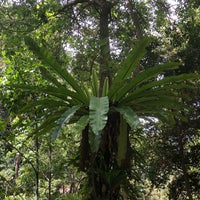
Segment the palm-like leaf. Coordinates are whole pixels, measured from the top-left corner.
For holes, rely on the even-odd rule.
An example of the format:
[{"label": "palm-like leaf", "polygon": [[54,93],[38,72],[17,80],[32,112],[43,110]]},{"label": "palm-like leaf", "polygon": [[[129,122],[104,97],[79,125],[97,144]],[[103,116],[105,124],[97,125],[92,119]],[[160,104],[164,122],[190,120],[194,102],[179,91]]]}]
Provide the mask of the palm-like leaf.
[{"label": "palm-like leaf", "polygon": [[83,89],[71,75],[63,68],[59,65],[56,61],[48,52],[45,48],[41,47],[30,37],[26,37],[25,40],[26,43],[30,49],[43,63],[44,64],[50,67],[57,75],[68,83],[80,97],[85,104],[88,104],[88,100],[86,94],[82,91],[84,91]]},{"label": "palm-like leaf", "polygon": [[85,115],[81,117],[80,118],[77,122],[73,128],[72,132],[75,134],[80,133],[83,131],[89,122],[89,116],[87,115]]},{"label": "palm-like leaf", "polygon": [[109,91],[108,97],[112,99],[113,95],[120,89],[123,83],[123,81],[130,77],[138,65],[141,59],[142,59],[146,52],[146,48],[149,44],[151,40],[152,39],[150,39],[146,37],[137,42],[136,44],[130,52],[127,57],[127,58],[122,65],[121,69],[118,71],[116,76],[113,81],[113,83]]},{"label": "palm-like leaf", "polygon": [[42,67],[40,67],[40,71],[44,79],[46,79],[48,82],[53,84],[58,87],[66,87],[64,86],[53,76],[52,75],[46,68]]},{"label": "palm-like leaf", "polygon": [[99,135],[102,130],[105,126],[107,122],[107,114],[109,110],[109,102],[108,97],[91,97],[90,101],[89,110],[90,127],[91,126],[93,132],[97,135]]},{"label": "palm-like leaf", "polygon": [[28,91],[34,93],[47,94],[54,97],[58,98],[64,101],[68,102],[73,105],[74,104],[83,104],[85,103],[81,97],[80,95],[75,92],[67,89],[63,87],[59,87],[49,86],[42,87],[38,86],[25,85],[19,84],[13,85],[15,84],[11,84],[9,87],[13,89],[13,88],[18,89],[20,89],[24,91]]},{"label": "palm-like leaf", "polygon": [[127,106],[122,106],[124,107],[118,107],[114,109],[121,114],[126,122],[126,123],[130,124],[129,125],[132,129],[136,129],[139,123],[139,119],[137,115],[131,108]]},{"label": "palm-like leaf", "polygon": [[32,112],[33,109],[35,112],[42,110],[41,111],[45,109],[52,110],[52,109],[54,110],[58,108],[58,107],[61,108],[65,108],[69,106],[69,104],[67,102],[53,99],[48,98],[50,99],[45,99],[37,100],[30,102],[19,110],[19,113],[30,112]]},{"label": "palm-like leaf", "polygon": [[172,91],[172,89],[177,89],[190,88],[194,88],[194,86],[192,85],[186,84],[183,82],[188,80],[188,81],[192,80],[199,79],[199,75],[197,74],[181,74],[181,75],[166,77],[161,80],[157,81],[159,80],[152,81],[149,83],[145,84],[140,87],[137,88],[135,87],[138,85],[136,85],[131,88],[136,88],[136,89],[131,92],[126,96],[125,95],[121,101],[122,103],[132,101],[137,95],[141,96],[145,96],[149,91],[152,91],[153,92],[157,90],[161,91],[161,90],[166,92],[168,91]]},{"label": "palm-like leaf", "polygon": [[67,124],[74,115],[77,110],[80,109],[81,106],[77,105],[78,106],[74,106],[66,110],[60,117],[57,121],[56,124],[57,125],[53,128],[51,136],[52,140],[55,140],[59,135],[64,126]]},{"label": "palm-like leaf", "polygon": [[105,126],[107,122],[107,114],[109,110],[109,101],[107,96],[105,97],[91,97],[90,101],[89,110],[89,120],[92,131],[89,132],[89,140],[90,146],[92,151],[95,152],[98,150],[100,144],[101,138],[101,132]]},{"label": "palm-like leaf", "polygon": [[107,76],[104,81],[102,93],[102,96],[107,96],[108,95],[109,87],[109,81]]},{"label": "palm-like leaf", "polygon": [[123,85],[121,87],[117,92],[115,96],[116,96],[115,99],[116,102],[120,101],[121,99],[125,97],[125,95],[135,88],[142,84],[143,84],[147,81],[152,79],[153,78],[157,77],[158,75],[163,73],[163,72],[167,70],[176,69],[178,68],[178,64],[176,63],[167,63],[169,64],[165,64],[151,68],[142,72],[135,77],[130,81],[128,81]]},{"label": "palm-like leaf", "polygon": [[93,96],[94,96],[98,97],[99,95],[99,83],[97,74],[95,70],[94,69],[92,70],[91,83],[92,92]]}]

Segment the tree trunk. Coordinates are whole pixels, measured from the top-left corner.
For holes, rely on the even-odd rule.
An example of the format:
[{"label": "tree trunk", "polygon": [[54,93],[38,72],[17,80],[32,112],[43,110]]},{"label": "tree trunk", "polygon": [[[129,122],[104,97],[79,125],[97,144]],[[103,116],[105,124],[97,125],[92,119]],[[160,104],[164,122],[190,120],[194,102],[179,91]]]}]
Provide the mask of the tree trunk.
[{"label": "tree trunk", "polygon": [[180,132],[179,139],[179,149],[181,161],[181,165],[184,177],[185,183],[185,189],[187,193],[188,198],[189,200],[193,200],[190,186],[188,172],[187,167],[185,162],[184,147],[183,140],[184,136],[183,138],[184,135],[181,133]]},{"label": "tree trunk", "polygon": [[15,177],[13,178],[17,179],[19,175],[20,166],[22,161],[21,155],[20,154],[16,154],[14,161],[15,171],[15,176],[14,174]]},{"label": "tree trunk", "polygon": [[[125,184],[128,182],[127,175],[130,171],[131,166],[130,163],[130,158],[127,153],[127,158],[123,160],[123,165],[119,166],[117,161],[118,145],[118,137],[120,130],[120,114],[115,112],[109,114],[106,126],[102,132],[102,136],[100,146],[98,151],[94,153],[90,152],[89,155],[89,159],[87,163],[90,163],[86,171],[88,178],[88,187],[91,191],[87,200],[118,200],[122,198],[122,196],[128,196],[125,189],[127,185]],[[128,142],[127,145],[128,147]]]},{"label": "tree trunk", "polygon": [[92,189],[91,198],[90,196],[89,200],[115,200],[119,199],[120,186],[121,185],[114,181],[114,179],[117,179],[118,174],[116,173],[120,171],[120,170],[117,164],[116,158],[117,148],[117,135],[119,128],[118,129],[119,119],[119,115],[117,114],[113,114],[109,116],[108,121],[106,126],[102,132],[102,138],[99,150],[97,153],[93,153],[90,159],[91,159],[91,165],[88,171],[89,183],[89,187],[93,188]]},{"label": "tree trunk", "polygon": [[[88,136],[89,132],[89,127],[86,127],[82,134],[82,139],[80,149],[80,169],[86,172],[88,176],[88,187],[91,191],[87,200],[117,200],[121,199],[123,194],[120,193],[122,186],[126,180],[127,175],[127,171],[130,170],[130,165],[125,165],[130,162],[123,162],[123,166],[119,167],[117,160],[118,142],[117,140],[119,133],[120,116],[119,113],[113,112],[114,113],[109,113],[107,123],[105,127],[102,132],[100,146],[98,151],[94,153],[84,147],[89,144],[87,140],[89,140]],[[100,44],[100,69],[99,67],[100,83],[99,93],[102,97],[102,91],[105,78],[108,77],[109,81],[109,84],[111,84],[111,61],[109,41],[109,19],[111,11],[113,4],[106,1],[98,1],[101,3],[98,4],[100,12],[99,32]]]},{"label": "tree trunk", "polygon": [[134,1],[130,0],[126,0],[127,5],[130,12],[132,21],[134,26],[135,26],[136,34],[136,39],[141,39],[143,36],[142,32],[141,23],[140,23],[138,14],[136,10],[136,7]]},{"label": "tree trunk", "polygon": [[48,154],[49,158],[49,162],[48,177],[48,200],[51,200],[51,193],[52,179],[52,149],[51,140],[48,145],[49,147],[49,156]]},{"label": "tree trunk", "polygon": [[36,139],[35,143],[36,147],[36,168],[35,172],[36,178],[36,199],[39,200],[40,199],[39,188],[39,169],[40,171],[39,166],[39,140],[37,136]]},{"label": "tree trunk", "polygon": [[[126,0],[127,6],[130,12],[131,17],[133,25],[135,28],[136,39],[139,40],[143,37],[142,29],[140,19],[139,21],[139,17],[138,15],[135,3],[133,0]],[[142,68],[141,64],[138,64],[137,68],[134,72],[132,77],[134,78],[135,77],[142,71],[143,67]]]},{"label": "tree trunk", "polygon": [[100,47],[100,67],[99,71],[100,77],[100,87],[99,91],[101,97],[102,93],[102,91],[104,80],[107,76],[109,80],[109,84],[111,84],[110,65],[111,59],[110,52],[109,33],[109,19],[111,11],[111,4],[107,2],[104,3],[103,2],[100,8],[100,18],[99,29]]}]

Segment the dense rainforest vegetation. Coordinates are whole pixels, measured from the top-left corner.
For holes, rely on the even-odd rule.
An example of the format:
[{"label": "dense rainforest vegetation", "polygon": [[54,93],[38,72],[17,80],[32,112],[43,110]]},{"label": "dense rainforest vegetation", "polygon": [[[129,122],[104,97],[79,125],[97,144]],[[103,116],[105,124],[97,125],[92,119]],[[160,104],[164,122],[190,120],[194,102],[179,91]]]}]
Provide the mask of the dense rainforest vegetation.
[{"label": "dense rainforest vegetation", "polygon": [[52,200],[56,199],[65,200],[179,200],[200,200],[200,74],[200,0],[178,0],[174,1],[160,0],[1,0],[0,5],[0,164],[0,199],[11,200]]}]

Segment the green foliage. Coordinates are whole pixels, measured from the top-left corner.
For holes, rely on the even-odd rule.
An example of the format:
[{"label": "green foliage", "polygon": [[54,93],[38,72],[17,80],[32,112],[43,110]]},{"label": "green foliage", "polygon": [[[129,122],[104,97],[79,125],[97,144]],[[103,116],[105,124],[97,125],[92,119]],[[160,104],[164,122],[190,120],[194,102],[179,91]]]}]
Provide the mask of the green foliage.
[{"label": "green foliage", "polygon": [[90,102],[89,108],[90,110],[89,116],[90,122],[91,127],[93,131],[96,135],[100,135],[99,134],[105,126],[107,121],[107,115],[109,108],[109,102],[108,97],[91,97]]},{"label": "green foliage", "polygon": [[[124,98],[126,93],[127,93],[135,87],[145,83],[150,80],[154,78],[154,79],[159,75],[163,74],[165,72],[163,71],[175,69],[179,68],[177,63],[168,64],[170,63],[154,67],[151,68],[142,72],[136,77],[132,80],[124,85],[124,87],[121,87],[119,91],[118,90],[119,95],[117,97],[116,101],[120,101],[123,97]],[[156,80],[155,80],[156,82],[158,81]],[[137,93],[137,90],[136,91]]]},{"label": "green foliage", "polygon": [[115,84],[115,81],[118,82],[125,80],[131,77],[132,74],[135,70],[140,61],[144,56],[146,52],[146,48],[150,43],[151,42],[150,38],[146,37],[145,37],[137,42],[129,53],[127,57],[123,63],[121,68],[118,72],[114,80],[114,83],[112,84]]},{"label": "green foliage", "polygon": [[90,102],[89,109],[89,113],[90,125],[92,129],[93,133],[90,134],[90,145],[92,144],[94,147],[94,151],[96,151],[98,150],[101,139],[101,132],[105,126],[107,122],[108,116],[107,118],[107,114],[109,110],[109,101],[108,97],[91,97]]},{"label": "green foliage", "polygon": [[77,112],[78,109],[80,109],[80,106],[76,105],[78,106],[74,106],[66,110],[60,117],[57,121],[56,124],[57,125],[53,128],[51,136],[51,139],[54,140],[58,137],[61,131],[68,122],[69,124],[70,119],[74,116],[75,112]]},{"label": "green foliage", "polygon": [[[177,21],[170,20],[170,9],[168,4],[160,0],[144,2],[143,1],[133,2],[133,11],[137,14],[143,33],[154,34],[154,41],[146,37],[136,43],[137,25],[130,14],[127,2],[118,1],[109,14],[109,35],[112,60],[109,64],[110,74],[106,74],[100,82],[101,71],[96,72],[101,64],[100,46],[107,44],[98,41],[99,24],[99,13],[103,9],[89,1],[70,6],[57,1],[39,2],[34,0],[17,2],[3,1],[0,8],[1,30],[1,49],[0,68],[1,102],[6,108],[9,114],[7,121],[0,115],[1,146],[0,153],[1,170],[0,183],[0,198],[15,199],[35,199],[37,172],[39,173],[39,187],[40,199],[45,199],[49,194],[51,199],[79,199],[88,198],[92,190],[91,185],[96,185],[96,192],[114,195],[113,188],[120,188],[121,198],[142,199],[145,193],[143,189],[148,187],[146,197],[150,198],[152,186],[160,187],[168,184],[168,178],[173,177],[170,187],[170,194],[174,199],[181,198],[186,198],[185,178],[178,172],[182,171],[181,154],[178,144],[180,136],[175,134],[181,130],[183,135],[184,155],[188,168],[189,181],[194,198],[199,199],[198,188],[199,164],[198,143],[199,89],[199,45],[197,41],[199,37],[199,16],[198,1],[177,2],[176,13],[180,14]],[[91,178],[77,172],[70,164],[74,166],[80,166],[80,160],[85,160],[83,171]],[[19,167],[19,177],[14,170],[18,166],[15,159],[17,154],[23,157]],[[63,195],[58,191],[62,188],[72,188],[73,194]],[[172,135],[165,125],[172,127],[179,127]],[[84,178],[86,183],[83,187],[79,187]],[[173,63],[162,64],[169,60]],[[95,178],[100,181],[91,183]],[[134,42],[133,48],[130,52],[130,47]],[[109,47],[106,52],[109,58]],[[106,65],[103,72],[107,72]],[[139,119],[142,123],[138,127]],[[150,176],[148,169],[152,169]],[[48,185],[52,187],[48,192]],[[2,108],[0,103],[0,112]]]},{"label": "green foliage", "polygon": [[87,125],[89,121],[89,116],[87,115],[85,115],[81,117],[80,118],[77,122],[73,128],[73,133],[75,134],[80,133],[84,130]]},{"label": "green foliage", "polygon": [[115,93],[119,91],[123,85],[124,84],[124,80],[128,79],[135,70],[139,63],[139,62],[143,57],[146,52],[146,48],[150,42],[149,38],[144,38],[137,43],[129,53],[127,57],[123,63],[115,78],[114,77],[113,83],[110,89],[108,94],[110,99],[114,99],[114,97]]},{"label": "green foliage", "polygon": [[[21,109],[21,113],[26,112],[31,113],[33,109],[39,113],[42,120],[33,133],[40,135],[47,132],[51,132],[51,137],[54,142],[64,128],[68,123],[76,123],[74,131],[76,134],[82,132],[89,122],[91,128],[88,133],[90,148],[93,154],[98,152],[102,138],[102,131],[106,126],[108,119],[108,114],[112,112],[114,104],[114,110],[120,113],[119,135],[117,137],[118,150],[116,160],[120,168],[125,159],[127,159],[128,147],[128,124],[131,129],[136,129],[139,123],[139,117],[155,117],[164,121],[169,118],[172,119],[174,115],[181,117],[181,113],[177,113],[176,109],[183,109],[187,107],[179,100],[181,95],[177,93],[177,89],[185,88],[186,84],[180,85],[179,82],[193,80],[200,78],[198,74],[184,74],[177,76],[173,76],[165,77],[163,72],[167,71],[177,69],[178,65],[174,63],[165,64],[148,69],[141,72],[135,77],[131,78],[131,74],[136,70],[136,67],[144,54],[146,46],[149,44],[149,39],[144,39],[138,43],[134,49],[130,53],[127,59],[125,59],[123,66],[119,71],[114,79],[109,89],[108,84],[108,78],[104,80],[103,97],[99,97],[99,81],[96,73],[93,69],[92,76],[92,82],[91,86],[92,96],[88,96],[90,89],[83,89],[73,77],[63,69],[43,47],[39,47],[36,42],[29,38],[29,42],[26,41],[30,48],[42,62],[46,67],[39,67],[43,77],[49,84],[44,87],[18,84],[9,86],[15,88],[37,94],[43,93],[46,97],[30,103]],[[58,82],[59,78],[62,78],[62,82]],[[52,75],[51,71],[54,71],[55,76]],[[83,92],[88,90],[87,95]],[[160,75],[164,76],[158,80]]]},{"label": "green foliage", "polygon": [[1,132],[5,131],[6,125],[5,119],[4,121],[0,116],[0,132]]},{"label": "green foliage", "polygon": [[102,92],[102,96],[107,96],[109,91],[109,81],[107,76],[104,80],[103,88]]},{"label": "green foliage", "polygon": [[39,47],[39,45],[31,38],[26,36],[25,41],[28,46],[43,63],[51,68],[59,77],[63,79],[76,91],[79,96],[79,98],[78,98],[81,103],[85,103],[86,105],[88,103],[86,95],[82,92],[84,91],[77,83],[71,75],[57,63],[55,59],[49,54],[45,48]]},{"label": "green foliage", "polygon": [[99,82],[97,74],[95,70],[93,70],[92,73],[91,82],[92,92],[93,96],[94,96],[98,97],[99,95]]},{"label": "green foliage", "polygon": [[115,109],[123,116],[123,117],[131,128],[131,129],[135,130],[133,129],[137,129],[139,122],[140,124],[139,119],[137,115],[130,107],[126,106],[123,107],[119,107]]},{"label": "green foliage", "polygon": [[[74,91],[66,90],[62,87],[55,87],[49,86],[45,89],[37,89],[37,87],[21,86],[21,89],[26,89],[31,90],[32,88],[37,91],[42,91],[66,101],[64,96],[60,97],[64,94],[69,96],[68,105],[69,109],[64,112],[61,110],[53,117],[48,117],[41,125],[39,129],[45,131],[49,130],[49,123],[51,122],[52,133],[54,138],[58,136],[63,126],[71,121],[72,122],[77,122],[77,125],[74,130],[83,131],[88,122],[92,128],[88,132],[90,148],[93,153],[98,152],[102,138],[102,131],[105,127],[108,119],[107,114],[112,111],[112,105],[115,105],[115,110],[121,114],[119,129],[119,134],[117,137],[117,146],[118,144],[117,159],[119,168],[127,157],[128,149],[128,140],[127,123],[132,129],[136,129],[139,122],[138,116],[143,117],[155,117],[162,120],[165,122],[167,118],[172,121],[175,114],[181,118],[182,118],[181,113],[177,113],[176,109],[184,109],[187,107],[179,100],[181,96],[177,91],[179,89],[186,88],[185,84],[181,85],[179,83],[183,81],[191,81],[199,78],[199,75],[195,74],[182,74],[178,76],[172,76],[164,77],[164,73],[166,71],[177,69],[178,67],[177,63],[172,63],[160,65],[141,72],[136,77],[130,78],[131,70],[135,70],[138,63],[141,59],[149,40],[145,39],[137,44],[133,52],[143,52],[133,56],[130,52],[128,57],[124,62],[124,68],[120,69],[113,81],[112,85],[108,89],[108,80],[105,79],[104,86],[104,94],[108,93],[109,96],[98,97],[99,88],[98,77],[94,70],[92,74],[92,85],[91,89],[92,93],[98,96],[87,96],[79,91],[83,91],[81,86],[79,86],[69,74],[64,75],[64,79],[72,87]],[[42,57],[38,57],[46,64],[54,63],[57,69],[53,72],[60,77],[63,72],[60,67],[49,54],[46,59],[46,53],[44,53]],[[47,72],[47,76],[42,76],[55,85],[57,86],[61,85]],[[45,52],[44,48],[41,50],[38,46],[33,50],[37,49],[38,51]],[[90,98],[84,102],[82,98]],[[132,60],[133,58],[138,58],[133,63]],[[46,108],[45,101],[43,106],[43,107]],[[89,108],[87,103],[89,99]],[[161,75],[163,76],[158,80]],[[52,124],[54,121],[55,125]]]}]

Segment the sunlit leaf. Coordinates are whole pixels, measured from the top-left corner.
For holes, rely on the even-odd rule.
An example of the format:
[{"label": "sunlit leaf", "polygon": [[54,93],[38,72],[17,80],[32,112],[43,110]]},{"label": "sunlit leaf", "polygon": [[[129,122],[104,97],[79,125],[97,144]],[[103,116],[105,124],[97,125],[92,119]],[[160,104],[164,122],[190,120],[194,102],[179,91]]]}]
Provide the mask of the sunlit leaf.
[{"label": "sunlit leaf", "polygon": [[90,101],[89,110],[90,127],[91,126],[93,132],[97,135],[99,135],[100,131],[105,127],[107,120],[107,115],[109,108],[109,102],[108,97],[91,97]]},{"label": "sunlit leaf", "polygon": [[94,151],[96,151],[98,150],[101,138],[101,132],[105,126],[107,122],[107,114],[109,110],[109,102],[108,97],[91,97],[90,101],[89,110],[89,121],[92,131],[89,135],[91,147]]}]

